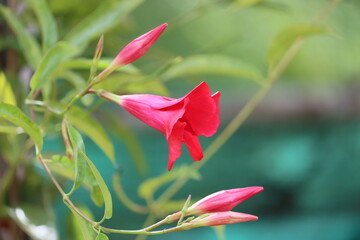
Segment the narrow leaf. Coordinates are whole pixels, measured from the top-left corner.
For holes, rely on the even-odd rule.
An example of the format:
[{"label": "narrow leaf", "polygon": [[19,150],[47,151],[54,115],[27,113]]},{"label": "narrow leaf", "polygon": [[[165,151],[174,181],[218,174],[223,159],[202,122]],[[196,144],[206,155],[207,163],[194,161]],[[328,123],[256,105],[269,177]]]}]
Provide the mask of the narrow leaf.
[{"label": "narrow leaf", "polygon": [[93,186],[92,186],[90,195],[91,199],[96,206],[100,207],[104,205],[104,198],[103,198],[101,190],[98,184],[97,183]]},{"label": "narrow leaf", "polygon": [[67,119],[78,129],[84,133],[88,136],[100,147],[113,163],[115,162],[114,150],[113,145],[110,139],[101,125],[97,122],[86,112],[79,107],[73,106],[66,115]]},{"label": "narrow leaf", "polygon": [[43,143],[43,140],[39,127],[28,118],[20,109],[15,106],[4,103],[0,103],[0,118],[3,118],[7,120],[13,124],[18,126],[22,128],[34,141],[40,151],[42,147]]},{"label": "narrow leaf", "polygon": [[277,35],[272,42],[268,51],[267,58],[270,68],[272,68],[277,65],[280,60],[298,38],[307,37],[315,35],[324,34],[329,33],[329,30],[323,27],[313,25],[303,24],[295,25],[286,28]]},{"label": "narrow leaf", "polygon": [[85,154],[85,149],[83,140],[79,132],[78,132],[73,128],[71,124],[68,123],[66,124],[67,128],[67,133],[71,144],[74,157],[75,165],[75,178],[73,187],[71,191],[71,192],[76,189],[81,185],[84,180],[85,176],[85,172],[87,165],[86,166],[86,161],[80,156],[79,156],[83,151]]},{"label": "narrow leaf", "polygon": [[105,89],[111,92],[120,92],[133,93],[140,94],[138,93],[154,94],[166,96],[170,94],[167,89],[162,82],[160,82],[158,78],[153,79],[149,79],[143,75],[133,75],[129,76],[124,74],[125,75],[111,75],[92,88],[97,89]]},{"label": "narrow leaf", "polygon": [[215,74],[220,75],[237,77],[242,78],[260,83],[264,82],[259,70],[247,63],[245,63],[235,58],[223,55],[196,55],[184,59],[183,61],[175,65],[159,77],[164,81],[166,81],[173,78],[186,76],[206,74]]},{"label": "narrow leaf", "polygon": [[[75,179],[74,168],[75,170],[75,164],[73,160],[71,160],[65,156],[62,156],[56,155],[52,157],[52,161],[50,161],[47,163],[50,169],[55,173],[70,180],[74,181]],[[84,184],[84,186],[90,189],[90,192],[91,198],[95,205],[99,207],[101,207],[104,203],[104,202],[101,191],[97,182],[90,168],[86,165],[83,184]]]},{"label": "narrow leaf", "polygon": [[233,5],[239,7],[247,7],[261,3],[267,1],[265,0],[238,0],[234,2]]},{"label": "narrow leaf", "polygon": [[92,82],[93,81],[95,77],[97,72],[99,59],[100,59],[102,54],[103,48],[104,37],[102,34],[95,49],[95,51],[94,55],[90,69],[90,76],[88,80],[88,81]]},{"label": "narrow leaf", "polygon": [[41,27],[43,50],[45,51],[51,47],[56,43],[58,36],[57,28],[55,20],[45,0],[28,0],[38,19]]},{"label": "narrow leaf", "polygon": [[54,76],[53,76],[58,67],[60,63],[67,59],[71,56],[75,54],[76,49],[71,46],[65,42],[59,42],[54,46],[47,51],[35,73],[32,78],[30,84],[32,91],[39,89],[47,83],[52,80]]},{"label": "narrow leaf", "polygon": [[[71,225],[73,234],[72,239],[79,240],[92,240],[96,238],[96,233],[92,227],[90,223],[89,223],[81,217],[74,211],[70,208],[73,214],[71,216]],[[93,219],[93,214],[88,209],[83,207],[79,207],[80,211],[82,212],[91,219]]]},{"label": "narrow leaf", "polygon": [[[88,70],[91,66],[93,60],[92,59],[80,58],[76,58],[78,59],[73,59],[66,61],[60,65],[62,66],[60,67],[67,69],[83,69]],[[120,72],[125,72],[131,74],[136,74],[140,73],[140,70],[133,65],[132,64],[128,64],[128,65],[122,67],[115,70],[115,71]],[[98,62],[98,68],[99,70],[103,70],[111,64],[112,60],[113,59],[100,59]]]},{"label": "narrow leaf", "polygon": [[68,41],[73,45],[80,48],[85,48],[89,41],[100,36],[100,35],[117,25],[121,19],[129,13],[139,5],[144,0],[133,0],[131,1],[108,1],[104,2],[92,13],[76,26],[69,33],[64,39]]},{"label": "narrow leaf", "polygon": [[99,186],[104,200],[105,205],[104,218],[102,219],[110,219],[112,216],[112,198],[109,190],[106,184],[101,175],[94,164],[92,162],[85,154],[81,152],[81,157],[83,157],[87,162],[90,167]]},{"label": "narrow leaf", "polygon": [[18,17],[12,13],[12,11],[2,5],[0,5],[0,12],[8,23],[11,28],[17,37],[17,39],[22,50],[22,52],[28,64],[29,64],[34,68],[36,68],[40,62],[41,57],[41,53],[39,45],[36,41],[34,37],[27,32],[25,26],[20,22]]},{"label": "narrow leaf", "polygon": [[0,72],[0,102],[2,102],[7,103],[12,105],[16,105],[16,99],[14,95],[13,91],[4,73]]},{"label": "narrow leaf", "polygon": [[[74,161],[65,156],[55,155],[51,158],[52,161],[47,162],[47,164],[51,170],[57,174],[70,180],[74,180],[75,179],[74,168],[75,170],[75,165]],[[91,170],[87,167],[85,170],[84,185],[89,188],[96,184],[96,180],[93,175]]]}]

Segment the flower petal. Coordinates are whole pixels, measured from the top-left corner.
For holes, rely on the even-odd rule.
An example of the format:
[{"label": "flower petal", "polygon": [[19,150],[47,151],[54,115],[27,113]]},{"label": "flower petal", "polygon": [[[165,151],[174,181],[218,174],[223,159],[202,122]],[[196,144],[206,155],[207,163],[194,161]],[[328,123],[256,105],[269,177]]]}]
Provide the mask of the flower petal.
[{"label": "flower petal", "polygon": [[178,121],[174,126],[171,133],[167,139],[168,143],[169,152],[168,163],[168,170],[170,171],[172,168],[177,158],[179,158],[181,154],[182,143],[183,143],[184,138],[183,138],[186,125],[186,123],[184,122]]},{"label": "flower petal", "polygon": [[192,135],[189,131],[185,131],[184,136],[184,142],[188,149],[190,154],[194,161],[200,161],[203,157],[202,147],[201,146],[197,136]]},{"label": "flower petal", "polygon": [[145,123],[163,133],[167,138],[171,133],[173,128],[176,123],[183,115],[185,111],[185,106],[186,102],[181,102],[173,106],[169,107],[165,110],[158,110],[153,108],[153,105],[158,102],[167,101],[172,101],[166,98],[154,95],[126,95],[122,96],[122,100],[120,101],[120,105],[130,113]]},{"label": "flower petal", "polygon": [[203,135],[207,137],[212,136],[216,131],[219,125],[218,102],[220,94],[216,94],[215,96],[211,96],[210,87],[204,82],[199,85],[183,98],[189,98],[189,103],[186,107],[186,110],[183,117],[190,124],[191,128],[196,136]]}]

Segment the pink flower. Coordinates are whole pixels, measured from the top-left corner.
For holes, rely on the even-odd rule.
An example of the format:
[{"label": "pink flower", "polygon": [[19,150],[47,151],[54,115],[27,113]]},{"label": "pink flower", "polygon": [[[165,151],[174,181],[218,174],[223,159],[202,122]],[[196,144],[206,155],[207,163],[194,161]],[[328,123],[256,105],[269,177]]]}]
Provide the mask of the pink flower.
[{"label": "pink flower", "polygon": [[209,213],[218,212],[229,211],[239,204],[257,194],[262,191],[263,191],[263,187],[253,186],[255,187],[238,188],[236,189],[224,190],[216,192],[200,200],[189,207],[187,211],[188,215]]},{"label": "pink flower", "polygon": [[214,213],[204,217],[201,216],[193,220],[188,223],[189,224],[188,228],[192,228],[204,226],[211,226],[224,225],[243,222],[251,221],[255,221],[258,220],[258,217],[253,215],[243,213],[228,211],[224,211],[226,212],[220,212]]},{"label": "pink flower", "polygon": [[118,96],[104,91],[99,95],[105,98],[118,103],[125,109],[133,115],[145,123],[163,133],[168,141],[169,154],[168,161],[168,170],[171,170],[174,163],[181,154],[182,143],[185,143],[194,161],[200,161],[203,157],[203,152],[197,136],[203,135],[207,137],[211,136],[216,132],[220,122],[219,117],[219,105],[220,91],[212,95],[209,87],[204,81],[184,97],[177,99],[147,94],[129,95]]},{"label": "pink flower", "polygon": [[145,54],[148,50],[157,40],[168,25],[169,24],[165,23],[135,39],[123,48],[114,60],[112,64],[113,66],[113,64],[118,67],[125,65],[126,65],[135,61]]}]

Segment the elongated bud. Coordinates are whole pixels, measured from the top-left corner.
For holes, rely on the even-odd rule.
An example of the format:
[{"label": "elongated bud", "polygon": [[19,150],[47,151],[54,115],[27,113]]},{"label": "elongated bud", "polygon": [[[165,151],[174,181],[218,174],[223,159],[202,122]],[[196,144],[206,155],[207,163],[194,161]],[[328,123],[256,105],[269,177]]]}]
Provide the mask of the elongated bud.
[{"label": "elongated bud", "polygon": [[101,56],[103,48],[104,37],[102,34],[99,40],[95,50],[94,59],[98,60]]},{"label": "elongated bud", "polygon": [[135,39],[123,48],[120,52],[108,67],[96,77],[96,83],[97,83],[104,79],[108,75],[115,70],[120,67],[126,65],[135,61],[144,55],[149,49],[157,40],[169,24],[165,23],[161,25],[139,37]]},{"label": "elongated bud", "polygon": [[263,187],[253,186],[255,187],[237,188],[238,189],[223,190],[212,194],[198,201],[188,208],[188,214],[200,214],[217,212],[228,211],[232,210],[236,206],[246,200],[250,198],[260,192],[263,191]]},{"label": "elongated bud", "polygon": [[[239,204],[255,195],[260,192],[263,191],[263,187],[254,186],[252,187],[241,188],[219,191],[214,193],[200,200],[192,205],[188,208],[185,216],[202,214],[220,212],[229,211]],[[168,216],[167,219],[170,222],[176,221],[181,217],[181,212],[178,212]]]},{"label": "elongated bud", "polygon": [[116,66],[121,66],[126,65],[135,61],[145,54],[148,50],[157,40],[168,25],[169,24],[165,23],[135,39],[122,49],[121,51],[114,60],[114,64],[118,65]]},{"label": "elongated bud", "polygon": [[258,220],[258,217],[253,215],[248,214],[229,211],[225,211],[227,212],[221,212],[210,214],[206,216],[205,217],[201,216],[193,220],[188,223],[188,227],[193,228],[205,226],[211,226],[224,225],[245,222]]},{"label": "elongated bud", "polygon": [[96,47],[92,63],[90,70],[90,76],[89,80],[90,82],[93,81],[94,77],[95,77],[98,65],[98,62],[101,56],[103,48],[103,44],[104,38],[102,34],[101,36]]}]

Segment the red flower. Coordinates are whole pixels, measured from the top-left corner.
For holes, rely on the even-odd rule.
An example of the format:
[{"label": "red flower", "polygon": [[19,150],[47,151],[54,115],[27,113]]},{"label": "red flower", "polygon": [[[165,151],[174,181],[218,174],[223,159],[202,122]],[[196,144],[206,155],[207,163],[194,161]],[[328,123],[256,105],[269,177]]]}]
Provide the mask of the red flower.
[{"label": "red flower", "polygon": [[135,61],[145,54],[148,50],[157,40],[168,25],[169,24],[165,23],[135,39],[123,48],[114,60],[113,63],[119,67],[120,66],[126,65]]},{"label": "red flower", "polygon": [[182,98],[176,99],[153,95],[146,94],[118,96],[104,91],[99,95],[105,98],[118,103],[125,109],[133,115],[150,126],[156,129],[164,134],[168,142],[169,151],[168,168],[170,171],[174,163],[181,154],[182,143],[185,143],[194,161],[198,161],[202,159],[203,155],[202,149],[197,136],[203,135],[207,137],[211,136],[216,132],[219,125],[219,105],[220,91],[212,95],[209,86],[203,82]]}]

